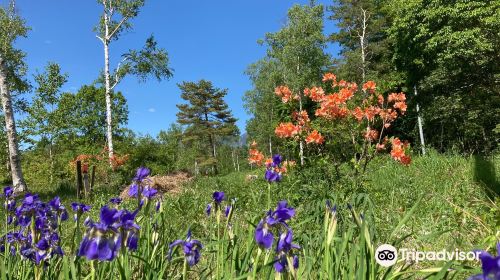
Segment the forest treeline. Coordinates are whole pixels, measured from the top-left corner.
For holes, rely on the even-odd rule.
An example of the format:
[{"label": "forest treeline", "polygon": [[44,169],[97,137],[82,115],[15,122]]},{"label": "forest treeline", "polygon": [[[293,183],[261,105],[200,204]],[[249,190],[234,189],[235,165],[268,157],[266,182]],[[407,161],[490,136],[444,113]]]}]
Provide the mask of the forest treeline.
[{"label": "forest treeline", "polygon": [[[116,87],[125,76],[133,76],[142,81],[149,79],[167,80],[175,74],[169,63],[168,53],[150,35],[141,48],[122,54],[110,53],[109,44],[122,44],[118,38],[133,28],[132,19],[139,16],[145,1],[101,1],[102,15],[96,15],[96,34],[104,50],[103,69],[96,69],[96,81],[73,92],[61,91],[69,75],[55,62],[50,62],[32,78],[27,76],[26,54],[15,47],[16,38],[29,36],[29,26],[12,4],[0,8],[0,82],[4,118],[0,153],[3,181],[19,184],[16,161],[20,161],[27,183],[42,185],[74,181],[74,160],[81,159],[98,166],[103,180],[123,183],[137,166],[148,165],[156,174],[181,170],[201,174],[226,173],[247,168],[247,142],[255,140],[261,150],[268,154],[281,153],[289,159],[299,159],[299,151],[305,153],[305,159],[318,152],[313,149],[300,150],[276,136],[275,129],[279,123],[289,120],[290,114],[275,93],[276,86],[287,85],[295,93],[301,94],[307,88],[320,85],[324,73],[331,72],[341,79],[362,84],[370,80],[376,81],[378,91],[386,95],[393,92],[405,92],[408,106],[405,117],[397,120],[391,127],[391,134],[410,140],[415,153],[420,151],[418,120],[420,116],[425,145],[441,152],[455,152],[463,154],[488,154],[498,151],[500,139],[500,19],[500,2],[492,0],[459,0],[455,1],[433,0],[337,0],[326,6],[314,4],[293,6],[289,9],[286,22],[279,31],[264,34],[259,42],[267,51],[266,56],[252,64],[245,71],[254,86],[244,94],[245,108],[252,117],[247,123],[246,133],[239,132],[230,109],[224,100],[227,90],[206,80],[179,83],[179,93],[186,102],[179,104],[178,123],[168,126],[155,137],[139,135],[126,128],[128,117],[127,100]],[[109,58],[122,56],[122,62],[114,67],[109,65]],[[337,32],[326,35],[324,25],[335,25]],[[304,102],[303,108],[312,112],[314,104]],[[330,52],[332,44],[340,47],[340,54]]]},{"label": "forest treeline", "polygon": [[[371,80],[376,81],[378,90],[386,95],[393,92],[405,92],[408,105],[407,114],[393,125],[391,133],[409,140],[417,153],[421,144],[418,127],[418,114],[422,121],[425,145],[443,152],[455,152],[463,154],[489,154],[497,149],[500,138],[500,68],[499,29],[500,3],[493,1],[390,0],[336,0],[328,8],[320,5],[294,6],[289,10],[287,24],[278,32],[266,34],[261,43],[267,50],[267,55],[248,67],[246,71],[253,83],[253,89],[245,93],[246,109],[254,117],[247,123],[247,133],[268,153],[287,153],[291,149],[275,135],[275,128],[280,122],[289,121],[286,106],[274,93],[276,87],[287,84],[295,94],[300,94],[304,89],[321,85],[322,73],[329,72],[336,74],[339,80],[354,81],[359,85]],[[339,44],[340,56],[327,52],[328,44]],[[338,31],[332,34],[325,34],[324,25],[337,25]],[[311,104],[304,104],[307,110]]]}]

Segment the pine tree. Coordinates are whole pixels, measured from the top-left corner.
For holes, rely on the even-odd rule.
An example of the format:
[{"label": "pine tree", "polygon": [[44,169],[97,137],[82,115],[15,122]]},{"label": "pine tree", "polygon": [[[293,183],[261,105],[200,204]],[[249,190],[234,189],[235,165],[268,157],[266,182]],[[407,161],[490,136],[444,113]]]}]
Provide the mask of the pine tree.
[{"label": "pine tree", "polygon": [[238,135],[239,132],[235,124],[236,121],[223,98],[228,94],[227,89],[223,89],[215,88],[210,81],[201,80],[197,83],[193,82],[184,82],[178,85],[182,92],[181,97],[189,103],[176,105],[180,111],[177,115],[177,120],[179,124],[187,126],[184,135],[186,142],[199,142],[199,150],[201,162],[197,163],[201,166],[212,166],[214,172],[217,173],[217,143],[223,140],[227,137]]}]

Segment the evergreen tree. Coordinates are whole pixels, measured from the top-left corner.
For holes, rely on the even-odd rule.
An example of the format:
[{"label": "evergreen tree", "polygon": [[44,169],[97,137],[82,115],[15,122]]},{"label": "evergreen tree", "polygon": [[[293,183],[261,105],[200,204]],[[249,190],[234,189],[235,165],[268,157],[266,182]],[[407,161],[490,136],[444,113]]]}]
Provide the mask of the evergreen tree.
[{"label": "evergreen tree", "polygon": [[177,120],[179,124],[187,126],[184,133],[186,142],[198,142],[200,154],[200,166],[212,166],[216,174],[217,172],[217,143],[222,141],[227,137],[238,135],[239,132],[235,124],[236,121],[223,98],[228,94],[227,89],[219,89],[214,87],[210,81],[202,80],[198,82],[184,82],[178,85],[181,91],[181,97],[189,103],[176,105],[180,110],[177,114]]}]

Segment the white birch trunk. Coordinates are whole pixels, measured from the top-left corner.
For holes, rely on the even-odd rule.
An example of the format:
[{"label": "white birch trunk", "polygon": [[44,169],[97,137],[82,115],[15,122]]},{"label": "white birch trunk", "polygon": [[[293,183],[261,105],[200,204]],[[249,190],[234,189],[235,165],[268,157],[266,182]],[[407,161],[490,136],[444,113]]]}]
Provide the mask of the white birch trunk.
[{"label": "white birch trunk", "polygon": [[[419,133],[421,145],[422,154],[424,155],[426,154],[424,137],[422,123],[422,119],[419,112],[419,105],[417,102],[416,107],[417,117],[418,123]],[[415,84],[414,89],[414,95],[417,96],[417,89]]]},{"label": "white birch trunk", "polygon": [[15,192],[22,192],[27,190],[27,187],[23,177],[18,146],[17,135],[11,96],[7,82],[7,73],[4,64],[3,58],[0,54],[0,97],[4,114],[8,146],[10,167],[13,185]]},{"label": "white birch trunk", "polygon": [[362,14],[362,30],[361,34],[358,33],[359,35],[361,51],[361,58],[362,66],[361,64],[362,78],[362,83],[365,83],[366,77],[366,33],[367,23],[368,19],[366,10],[362,9],[361,8]]},{"label": "white birch trunk", "polygon": [[113,147],[112,130],[112,123],[111,90],[110,80],[109,57],[109,20],[106,12],[104,15],[105,35],[103,39],[104,51],[104,64],[105,86],[106,112],[107,135],[108,153],[110,164],[112,166],[112,160],[114,153]]},{"label": "white birch trunk", "polygon": [[[299,146],[299,151],[300,163],[302,167],[304,164],[304,150],[303,141],[304,140],[300,139]],[[302,111],[302,93],[300,89],[298,90],[299,102],[299,112]],[[298,75],[300,70],[299,57],[297,57],[297,75]]]}]

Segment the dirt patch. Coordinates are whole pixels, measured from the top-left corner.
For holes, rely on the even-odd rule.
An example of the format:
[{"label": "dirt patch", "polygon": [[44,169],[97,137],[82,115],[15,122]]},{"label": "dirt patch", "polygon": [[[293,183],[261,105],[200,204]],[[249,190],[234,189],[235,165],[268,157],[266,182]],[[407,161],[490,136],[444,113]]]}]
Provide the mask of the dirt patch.
[{"label": "dirt patch", "polygon": [[[192,180],[192,176],[185,172],[178,172],[167,175],[161,176],[162,175],[148,176],[144,182],[148,182],[147,185],[151,186],[163,194],[176,194],[180,193],[182,189],[182,185]],[[126,186],[124,190],[120,193],[120,198],[125,199],[130,197],[128,194],[130,186]]]}]

